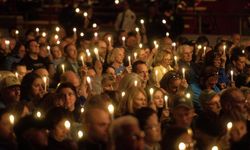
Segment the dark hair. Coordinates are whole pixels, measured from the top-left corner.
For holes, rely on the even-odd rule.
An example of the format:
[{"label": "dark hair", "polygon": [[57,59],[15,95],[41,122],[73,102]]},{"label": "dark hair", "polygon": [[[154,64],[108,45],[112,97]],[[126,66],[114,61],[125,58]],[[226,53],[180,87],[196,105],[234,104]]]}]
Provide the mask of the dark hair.
[{"label": "dark hair", "polygon": [[203,46],[204,43],[208,43],[209,46],[209,41],[207,37],[203,35],[204,36],[199,36],[196,41],[196,44],[202,44]]},{"label": "dark hair", "polygon": [[132,72],[136,73],[137,71],[137,66],[143,64],[147,65],[146,64],[145,62],[141,60],[138,60],[136,61],[132,64]]},{"label": "dark hair", "polygon": [[249,83],[247,81],[248,75],[244,73],[240,73],[242,74],[237,75],[235,81],[235,85],[238,89],[239,88],[242,86],[249,86]]},{"label": "dark hair", "polygon": [[64,83],[60,83],[59,87],[56,89],[56,93],[60,93],[62,89],[67,88],[69,88],[73,90],[75,94],[75,96],[77,96],[77,92],[76,89],[72,83],[68,82],[62,82]]},{"label": "dark hair", "polygon": [[146,123],[150,116],[152,116],[152,115],[157,113],[151,108],[147,107],[146,107],[142,107],[144,108],[141,108],[137,110],[136,109],[135,116],[138,120],[140,128],[143,130],[145,129],[145,127]]},{"label": "dark hair", "polygon": [[20,96],[21,98],[19,99],[24,100],[29,100],[30,98],[30,94],[32,93],[30,93],[32,88],[32,84],[37,78],[41,78],[41,77],[33,72],[26,74],[23,78],[22,82],[21,83],[20,89],[21,91],[21,96]]},{"label": "dark hair", "polygon": [[205,56],[205,61],[204,59],[205,66],[210,66],[208,65],[214,66],[214,59],[220,57],[220,54],[214,50],[210,50],[212,51],[207,52]]},{"label": "dark hair", "polygon": [[37,41],[33,39],[28,41],[27,42],[25,47],[28,49],[30,49],[30,43],[34,42],[38,42]]},{"label": "dark hair", "polygon": [[67,44],[64,48],[64,52],[67,56],[68,54],[68,48],[74,44],[69,43],[71,44]]},{"label": "dark hair", "polygon": [[49,130],[54,129],[57,124],[64,119],[72,120],[72,117],[69,111],[61,107],[56,107],[52,109],[47,113],[46,117],[45,121],[46,119],[46,125]]},{"label": "dark hair", "polygon": [[170,71],[166,73],[162,78],[160,82],[160,87],[164,89],[164,90],[168,89],[169,85],[173,78],[174,79],[180,79],[180,74],[178,72],[174,71]]},{"label": "dark hair", "polygon": [[242,52],[242,48],[240,47],[236,47],[232,49],[231,61],[236,61],[240,58],[238,57],[246,57],[246,54]]}]

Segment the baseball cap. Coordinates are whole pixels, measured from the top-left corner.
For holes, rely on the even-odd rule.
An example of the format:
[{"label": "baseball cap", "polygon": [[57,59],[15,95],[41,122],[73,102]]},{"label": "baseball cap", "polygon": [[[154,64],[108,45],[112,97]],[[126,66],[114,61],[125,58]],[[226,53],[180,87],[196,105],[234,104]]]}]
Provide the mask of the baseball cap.
[{"label": "baseball cap", "polygon": [[5,77],[5,78],[1,80],[0,85],[0,89],[2,89],[17,85],[20,85],[21,84],[18,78],[14,76],[9,76]]},{"label": "baseball cap", "polygon": [[173,107],[174,109],[180,107],[184,107],[189,109],[193,109],[193,103],[191,99],[183,95],[184,96],[178,95],[174,97],[173,100]]},{"label": "baseball cap", "polygon": [[217,93],[215,91],[211,90],[203,90],[200,95],[199,99],[201,103],[206,103],[210,101]]}]

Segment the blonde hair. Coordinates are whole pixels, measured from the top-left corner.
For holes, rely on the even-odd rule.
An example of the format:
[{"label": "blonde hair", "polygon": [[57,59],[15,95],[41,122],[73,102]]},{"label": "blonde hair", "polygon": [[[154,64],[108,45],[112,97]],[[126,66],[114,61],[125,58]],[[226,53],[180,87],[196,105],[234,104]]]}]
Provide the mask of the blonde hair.
[{"label": "blonde hair", "polygon": [[109,64],[113,63],[115,60],[115,58],[120,50],[124,50],[123,51],[125,50],[122,48],[114,48],[110,54],[109,54],[107,59],[108,63]]},{"label": "blonde hair", "polygon": [[146,99],[147,97],[145,90],[141,87],[131,87],[126,90],[126,93],[123,99],[121,99],[118,105],[118,111],[117,109],[118,115],[123,115],[128,113],[130,114],[134,113],[133,104],[133,102],[136,96],[140,93],[142,93],[145,97]]},{"label": "blonde hair", "polygon": [[134,73],[129,73],[131,74],[126,74],[121,80],[119,84],[118,90],[121,91],[125,91],[125,90],[130,88],[134,86],[134,81],[137,81],[138,82],[138,86],[141,86],[142,84],[142,79],[138,74]]},{"label": "blonde hair", "polygon": [[160,51],[156,54],[156,55],[154,59],[154,63],[152,63],[156,66],[161,65],[163,60],[165,59],[163,58],[167,55],[170,55],[172,59],[173,56],[172,53],[171,53],[167,51],[162,50]]}]

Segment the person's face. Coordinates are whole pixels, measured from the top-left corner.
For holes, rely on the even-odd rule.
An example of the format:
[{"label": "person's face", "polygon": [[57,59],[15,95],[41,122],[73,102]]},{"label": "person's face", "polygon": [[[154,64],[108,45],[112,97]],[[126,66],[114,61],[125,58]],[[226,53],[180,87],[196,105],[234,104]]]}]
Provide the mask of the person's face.
[{"label": "person's face", "polygon": [[140,92],[137,94],[136,94],[133,100],[133,109],[134,111],[143,107],[146,107],[147,105],[147,100],[144,94]]},{"label": "person's face", "polygon": [[24,44],[23,46],[22,44],[18,50],[18,56],[21,58],[23,58],[26,53],[25,48]]},{"label": "person's face", "polygon": [[39,48],[40,50],[39,51],[39,55],[44,58],[48,56],[48,52],[46,48],[46,47],[43,46]]},{"label": "person's face", "polygon": [[119,49],[116,54],[115,59],[115,61],[119,63],[123,63],[123,60],[125,56],[124,51],[123,49]]},{"label": "person's face", "polygon": [[215,76],[208,77],[206,81],[205,80],[206,84],[205,82],[206,85],[206,88],[213,88],[218,82],[218,75],[213,75]]},{"label": "person's face", "polygon": [[185,107],[178,107],[174,109],[173,112],[173,117],[175,121],[176,126],[186,128],[190,127],[191,124],[193,119],[194,113],[193,109],[189,109]]},{"label": "person's face", "polygon": [[167,92],[170,94],[175,94],[179,91],[178,90],[181,83],[181,80],[179,79],[172,79],[174,80],[170,81],[170,83],[168,87]]},{"label": "person's face", "polygon": [[143,61],[147,61],[147,57],[148,57],[147,53],[145,49],[141,49],[138,56],[138,59]]},{"label": "person's face", "polygon": [[170,54],[166,54],[168,55],[165,55],[162,61],[163,66],[167,66],[171,65],[172,61],[172,56]]},{"label": "person's face", "polygon": [[[99,141],[107,142],[108,140],[108,130],[110,123],[110,118],[109,113],[103,110],[99,109],[95,109],[91,111],[93,115],[91,115],[90,121],[87,126],[88,126],[89,136],[92,140]],[[94,114],[98,114],[99,115],[94,115]]]},{"label": "person's face", "polygon": [[20,86],[10,86],[12,87],[8,87],[5,91],[4,95],[7,96],[5,98],[9,100],[7,101],[11,103],[15,102],[19,102],[20,100]]},{"label": "person's face", "polygon": [[137,65],[137,74],[140,75],[143,80],[146,81],[149,79],[148,74],[148,68],[146,64],[141,64]]},{"label": "person's face", "polygon": [[99,49],[99,55],[103,57],[104,58],[106,54],[107,50],[107,44],[103,41],[99,41],[98,45]]},{"label": "person's face", "polygon": [[63,88],[60,92],[63,96],[64,94],[65,100],[65,107],[71,111],[73,111],[75,106],[76,98],[75,92],[70,88]]},{"label": "person's face", "polygon": [[219,68],[221,65],[221,58],[220,57],[216,57],[213,61],[214,66],[217,68]]},{"label": "person's face", "polygon": [[162,108],[164,106],[163,93],[159,90],[155,92],[153,98],[154,104],[155,104],[157,108]]},{"label": "person's face", "polygon": [[185,62],[191,62],[192,61],[193,49],[193,48],[189,46],[185,46],[183,49],[182,61],[183,60]]},{"label": "person's face", "polygon": [[109,80],[105,81],[104,80],[103,86],[103,90],[106,91],[113,91],[113,81]]},{"label": "person's face", "polygon": [[235,142],[236,142],[240,141],[242,137],[246,134],[247,134],[247,127],[245,122],[241,121],[236,121],[238,122],[234,122],[233,125],[231,132],[231,140]]},{"label": "person's face", "polygon": [[29,45],[29,53],[34,54],[39,54],[40,49],[39,51],[39,45],[36,41],[32,41]]},{"label": "person's face", "polygon": [[3,137],[7,139],[11,138],[13,135],[13,127],[10,121],[9,116],[10,114],[9,113],[5,113],[5,115],[4,113],[0,119],[0,133],[1,137]]},{"label": "person's face", "polygon": [[55,126],[52,132],[52,133],[54,137],[57,141],[62,141],[66,138],[68,133],[69,133],[70,130],[65,127],[65,122],[66,120],[64,119],[62,120],[57,124]]},{"label": "person's face", "polygon": [[62,57],[62,53],[58,46],[56,46],[51,49],[52,55],[54,59],[58,59]]},{"label": "person's face", "polygon": [[113,68],[109,67],[108,69],[107,67],[106,73],[114,77],[115,80],[116,76],[115,71]]},{"label": "person's face", "polygon": [[219,95],[215,95],[208,103],[206,103],[207,110],[208,109],[211,111],[217,113],[215,114],[219,114],[219,113],[221,109],[220,100],[220,96]]},{"label": "person's face", "polygon": [[235,61],[235,66],[238,71],[243,71],[243,70],[245,67],[246,61],[246,57],[239,57],[238,60]]},{"label": "person's face", "polygon": [[17,66],[16,68],[17,74],[18,72],[18,77],[20,80],[21,81],[26,74],[27,72],[27,67],[25,66]]},{"label": "person's face", "polygon": [[130,150],[144,150],[144,132],[141,131],[138,125],[139,124],[134,124],[127,127],[129,128],[127,134],[125,135],[125,139],[122,141],[126,141],[126,148]]},{"label": "person's face", "polygon": [[42,96],[43,96],[45,91],[44,90],[44,83],[42,79],[40,78],[36,78],[33,82],[31,88],[32,95],[38,98],[42,98]]},{"label": "person's face", "polygon": [[156,113],[152,115],[148,118],[148,119],[146,123],[145,130],[145,142],[148,143],[156,143],[160,141],[161,139],[161,131],[160,124],[158,120],[158,118],[156,114]]},{"label": "person's face", "polygon": [[242,113],[246,113],[246,99],[243,94],[242,92],[238,91],[233,91],[232,94],[234,100],[233,103],[235,103],[231,105],[234,105],[232,106],[238,108],[241,112]]},{"label": "person's face", "polygon": [[129,37],[128,37],[126,41],[126,45],[131,48],[136,48],[138,44],[138,41],[136,36],[131,36]]},{"label": "person's face", "polygon": [[77,59],[77,50],[75,46],[74,45],[70,45],[67,49],[67,54],[68,58],[75,59],[73,60]]}]

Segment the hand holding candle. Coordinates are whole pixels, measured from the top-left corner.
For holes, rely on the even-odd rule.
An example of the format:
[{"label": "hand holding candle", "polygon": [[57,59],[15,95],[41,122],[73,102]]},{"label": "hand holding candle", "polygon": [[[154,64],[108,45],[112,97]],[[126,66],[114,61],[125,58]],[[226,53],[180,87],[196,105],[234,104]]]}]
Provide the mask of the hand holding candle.
[{"label": "hand holding candle", "polygon": [[111,116],[112,120],[114,119],[114,106],[111,104],[108,105],[108,110]]}]

